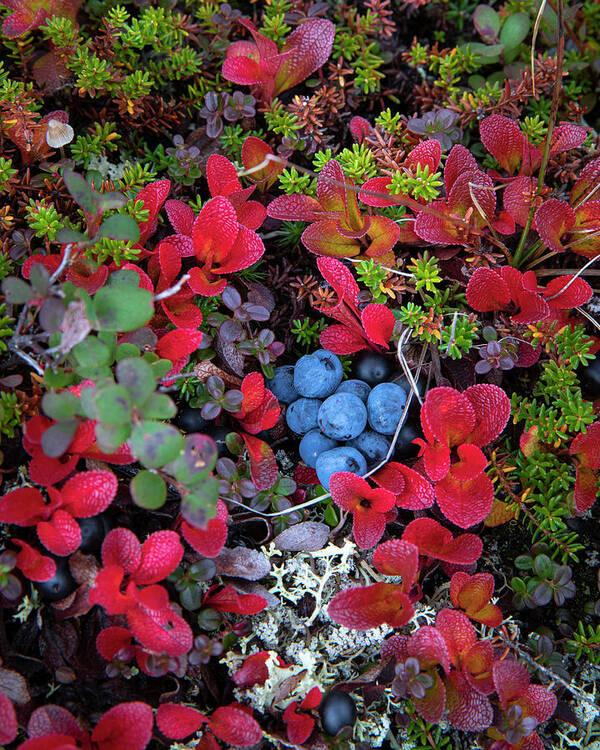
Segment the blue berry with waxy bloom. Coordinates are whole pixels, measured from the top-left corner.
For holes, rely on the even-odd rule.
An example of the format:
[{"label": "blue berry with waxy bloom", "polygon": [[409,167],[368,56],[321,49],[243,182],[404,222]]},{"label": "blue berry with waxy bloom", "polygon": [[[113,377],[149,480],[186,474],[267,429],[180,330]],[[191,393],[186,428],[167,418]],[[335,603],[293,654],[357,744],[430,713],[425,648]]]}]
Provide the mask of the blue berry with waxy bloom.
[{"label": "blue berry with waxy bloom", "polygon": [[363,403],[366,403],[371,387],[364,381],[356,379],[349,379],[341,383],[336,390],[335,393],[350,393],[360,398]]},{"label": "blue berry with waxy bloom", "polygon": [[58,558],[54,557],[56,565],[56,574],[50,579],[43,582],[35,582],[34,585],[43,601],[53,602],[62,600],[73,592],[77,588],[77,584],[71,573],[67,558],[62,557]]},{"label": "blue berry with waxy bloom", "polygon": [[369,385],[374,386],[387,380],[392,373],[392,364],[390,359],[379,353],[369,351],[358,354],[354,360],[351,371],[354,377],[367,382]]},{"label": "blue berry with waxy bloom", "polygon": [[318,414],[322,401],[315,398],[299,398],[288,406],[286,412],[286,421],[291,430],[299,434],[304,434],[318,426]]},{"label": "blue berry with waxy bloom", "polygon": [[315,468],[317,458],[322,453],[331,449],[338,447],[338,443],[334,440],[321,433],[321,431],[316,427],[305,434],[300,442],[299,449],[300,456],[305,463],[311,468]]},{"label": "blue berry with waxy bloom", "polygon": [[367,463],[367,467],[371,469],[383,460],[387,455],[390,445],[390,440],[383,435],[372,430],[367,429],[347,444],[357,449],[365,456]]},{"label": "blue berry with waxy bloom", "polygon": [[294,366],[289,365],[286,365],[275,368],[273,378],[266,380],[265,385],[275,396],[281,403],[289,404],[298,399],[300,395],[294,387]]},{"label": "blue berry with waxy bloom", "polygon": [[367,409],[359,397],[350,393],[336,393],[325,400],[319,410],[318,419],[319,426],[325,435],[335,440],[344,441],[357,437],[365,428],[367,421]]},{"label": "blue berry with waxy bloom", "polygon": [[412,423],[407,421],[400,430],[394,449],[394,458],[401,461],[408,459],[417,457],[419,450],[419,446],[413,442],[417,438],[423,438],[423,434]]},{"label": "blue berry with waxy bloom", "polygon": [[405,391],[399,386],[393,383],[381,383],[375,386],[369,395],[367,402],[368,421],[372,429],[385,435],[393,435],[403,411],[407,397]]},{"label": "blue berry with waxy bloom", "polygon": [[343,446],[322,453],[318,456],[315,467],[319,481],[323,487],[329,490],[329,481],[332,475],[337,472],[351,472],[359,475],[363,475],[367,469],[366,461],[363,455],[356,449],[348,446]]},{"label": "blue berry with waxy bloom", "polygon": [[294,370],[294,387],[300,395],[309,398],[323,398],[332,394],[342,381],[343,373],[341,362],[335,354],[326,350],[318,350],[312,354],[301,357],[296,364]]},{"label": "blue berry with waxy bloom", "polygon": [[319,709],[322,727],[327,734],[335,736],[345,727],[350,727],[354,725],[357,717],[357,711],[355,703],[352,697],[346,693],[340,690],[332,690],[329,694],[324,697],[320,704]]}]

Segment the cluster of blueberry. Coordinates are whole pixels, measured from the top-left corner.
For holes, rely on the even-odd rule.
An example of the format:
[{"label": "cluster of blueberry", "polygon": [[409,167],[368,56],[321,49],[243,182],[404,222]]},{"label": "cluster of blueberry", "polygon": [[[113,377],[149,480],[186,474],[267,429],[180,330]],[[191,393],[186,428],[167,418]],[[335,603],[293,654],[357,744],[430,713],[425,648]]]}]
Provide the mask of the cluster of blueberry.
[{"label": "cluster of blueberry", "polygon": [[[353,365],[353,379],[343,381],[342,366],[338,356],[326,350],[318,350],[312,354],[301,357],[295,366],[282,366],[275,369],[274,377],[266,384],[282,404],[287,404],[286,421],[291,430],[302,436],[299,448],[300,456],[305,463],[316,470],[320,483],[328,490],[330,476],[335,472],[346,471],[361,475],[378,464],[388,453],[393,436],[407,400],[407,381],[398,383],[386,382],[391,374],[391,365],[388,358],[372,352],[359,355]],[[401,431],[394,458],[409,457],[415,448],[410,443],[418,434],[407,424]]]}]

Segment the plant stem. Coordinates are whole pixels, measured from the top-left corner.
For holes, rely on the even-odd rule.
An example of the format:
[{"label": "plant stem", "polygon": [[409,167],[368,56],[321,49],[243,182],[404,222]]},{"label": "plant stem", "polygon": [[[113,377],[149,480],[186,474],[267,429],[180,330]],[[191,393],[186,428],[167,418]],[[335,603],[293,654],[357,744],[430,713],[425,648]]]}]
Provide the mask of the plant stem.
[{"label": "plant stem", "polygon": [[520,239],[519,244],[513,256],[513,266],[517,268],[521,265],[524,248],[535,213],[536,199],[540,194],[543,186],[545,173],[549,159],[552,136],[557,117],[560,98],[562,90],[562,77],[564,61],[564,40],[563,17],[563,0],[556,0],[557,24],[557,60],[556,79],[553,94],[545,144],[537,182],[536,195],[531,205],[527,222]]}]

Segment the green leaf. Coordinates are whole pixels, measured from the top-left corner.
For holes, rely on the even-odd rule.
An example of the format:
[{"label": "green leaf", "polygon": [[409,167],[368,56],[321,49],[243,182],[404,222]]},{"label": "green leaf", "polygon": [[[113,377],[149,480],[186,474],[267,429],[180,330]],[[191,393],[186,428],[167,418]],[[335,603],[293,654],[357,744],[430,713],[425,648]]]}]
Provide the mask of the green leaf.
[{"label": "green leaf", "polygon": [[120,385],[108,385],[97,390],[95,398],[95,404],[99,421],[109,425],[121,425],[130,423],[131,419],[131,411],[132,405],[129,393],[125,387]]},{"label": "green leaf", "polygon": [[129,441],[130,447],[136,458],[148,468],[157,468],[165,465],[176,458],[182,450],[184,445],[184,439],[180,432],[173,426],[153,421],[142,421],[134,426]]},{"label": "green leaf", "polygon": [[121,214],[116,214],[103,221],[96,236],[99,237],[107,237],[116,240],[138,242],[140,237],[139,227],[135,221],[130,216]]},{"label": "green leaf", "polygon": [[93,298],[94,308],[98,328],[106,330],[122,332],[132,331],[142,327],[149,321],[154,312],[152,293],[147,290],[127,285],[125,289],[120,285],[111,285],[100,289]]},{"label": "green leaf", "polygon": [[497,61],[504,50],[504,44],[498,44],[488,45],[475,42],[468,45],[472,53],[476,54],[483,58],[482,64],[489,64]]},{"label": "green leaf", "polygon": [[69,192],[75,201],[87,214],[92,215],[98,213],[98,206],[95,199],[96,196],[87,182],[82,176],[76,173],[71,170],[65,169],[62,174],[63,180]]},{"label": "green leaf", "polygon": [[153,371],[154,375],[157,380],[163,377],[171,370],[173,366],[170,360],[163,359],[159,359],[151,364]]},{"label": "green leaf", "polygon": [[98,417],[95,400],[97,390],[96,386],[90,386],[82,388],[80,398],[81,407],[84,414],[88,419],[96,420]]},{"label": "green leaf", "polygon": [[124,342],[118,346],[116,354],[116,361],[119,362],[125,359],[130,357],[139,358],[141,354],[140,348],[133,344],[128,342]]},{"label": "green leaf", "polygon": [[339,519],[338,519],[336,511],[333,504],[329,503],[325,508],[324,517],[325,522],[331,527],[335,527],[338,523]]},{"label": "green leaf", "polygon": [[27,303],[34,298],[34,291],[26,282],[16,277],[11,276],[2,280],[2,291],[8,304],[18,305]]},{"label": "green leaf", "polygon": [[500,35],[500,43],[504,45],[507,51],[513,49],[523,42],[529,33],[531,22],[529,15],[523,12],[509,15],[502,27]]},{"label": "green leaf", "polygon": [[110,363],[110,352],[108,347],[104,343],[94,336],[89,336],[72,348],[71,353],[74,357],[78,365],[88,368],[93,367],[99,367]]},{"label": "green leaf", "polygon": [[131,427],[130,423],[121,425],[109,425],[98,422],[95,429],[96,441],[100,450],[106,453],[111,453],[115,451],[128,440],[131,433]]},{"label": "green leaf", "polygon": [[156,381],[151,367],[143,359],[130,357],[122,360],[117,364],[116,371],[116,375],[118,382],[126,388],[129,393],[134,404],[138,406],[144,404],[149,397],[153,394],[156,388]]},{"label": "green leaf", "polygon": [[56,389],[68,387],[74,383],[75,379],[74,373],[68,373],[59,368],[55,372],[51,368],[47,368],[44,374],[44,380],[48,388],[52,388]]},{"label": "green leaf", "polygon": [[216,506],[219,495],[219,487],[217,478],[213,476],[209,476],[198,486],[184,496],[181,502],[181,513],[185,520],[192,525],[201,528],[205,528],[209,520],[216,516]]},{"label": "green leaf", "polygon": [[158,393],[154,393],[140,406],[140,412],[141,416],[147,419],[154,419],[165,420],[173,418],[177,414],[177,409],[174,402],[167,394]]},{"label": "green leaf", "polygon": [[59,421],[71,420],[81,412],[79,399],[73,394],[68,391],[64,391],[60,393],[53,391],[46,392],[42,399],[42,407],[45,414],[52,419]]},{"label": "green leaf", "polygon": [[112,192],[108,193],[101,193],[97,199],[98,204],[102,211],[112,210],[123,206],[127,203],[127,199],[121,192]]},{"label": "green leaf", "polygon": [[183,589],[183,590],[180,594],[180,603],[186,610],[191,611],[198,610],[201,606],[205,590],[196,584],[194,584]]},{"label": "green leaf", "polygon": [[45,297],[48,291],[50,275],[46,267],[40,262],[31,265],[29,281],[39,296]]},{"label": "green leaf", "polygon": [[150,471],[142,470],[134,477],[130,483],[130,490],[133,500],[139,506],[151,510],[157,509],[163,506],[166,500],[167,490],[164,480],[158,475]]},{"label": "green leaf", "polygon": [[63,244],[75,244],[80,245],[85,244],[89,241],[86,235],[76,230],[68,228],[63,228],[58,233],[55,240]]},{"label": "green leaf", "polygon": [[112,273],[109,280],[109,285],[112,287],[139,287],[140,276],[134,271],[130,269],[121,269]]},{"label": "green leaf", "polygon": [[66,452],[74,436],[79,424],[78,420],[68,420],[70,421],[58,422],[50,427],[42,434],[41,442],[42,449],[45,455],[51,458],[58,458]]},{"label": "green leaf", "polygon": [[477,30],[484,41],[488,43],[493,43],[497,40],[500,29],[501,21],[499,14],[489,5],[479,5],[475,10],[473,17],[473,22]]}]

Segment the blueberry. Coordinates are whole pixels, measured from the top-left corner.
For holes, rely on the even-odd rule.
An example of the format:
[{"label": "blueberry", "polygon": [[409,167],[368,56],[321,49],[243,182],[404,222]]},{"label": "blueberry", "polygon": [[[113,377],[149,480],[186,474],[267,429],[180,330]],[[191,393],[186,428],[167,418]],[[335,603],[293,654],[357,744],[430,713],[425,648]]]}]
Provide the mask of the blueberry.
[{"label": "blueberry", "polygon": [[418,454],[419,450],[419,446],[411,442],[416,438],[423,437],[421,432],[415,428],[412,422],[407,421],[401,429],[398,436],[394,451],[394,458],[402,461],[406,459],[415,458]]},{"label": "blueberry", "polygon": [[294,370],[294,387],[301,396],[312,398],[323,398],[333,393],[342,380],[343,374],[341,362],[335,354],[326,350],[318,350],[312,354],[301,357],[296,364]]},{"label": "blueberry", "polygon": [[300,398],[288,406],[286,413],[286,421],[291,430],[299,434],[305,434],[310,430],[318,426],[318,414],[322,401],[315,398]]},{"label": "blueberry", "polygon": [[38,592],[42,600],[52,602],[64,599],[76,589],[77,585],[71,573],[68,563],[67,558],[62,557],[60,558],[54,558],[57,570],[54,576],[47,581],[33,583]]},{"label": "blueberry", "polygon": [[212,423],[204,419],[201,415],[201,409],[188,407],[180,410],[177,416],[177,424],[185,433],[204,432]]},{"label": "blueberry", "polygon": [[343,471],[363,475],[367,469],[366,461],[363,455],[357,449],[347,446],[343,446],[322,453],[318,456],[315,467],[320,484],[328,490],[330,477],[333,473]]},{"label": "blueberry", "polygon": [[[427,379],[422,373],[416,380],[417,389],[423,401],[425,400],[425,396],[427,383]],[[405,375],[403,375],[394,381],[398,385],[407,393],[412,390],[411,385]],[[413,402],[420,410],[418,399],[413,395]],[[415,375],[413,372],[413,380]]]},{"label": "blueberry", "polygon": [[335,393],[350,393],[356,396],[366,403],[371,388],[368,384],[361,380],[355,379],[349,379],[341,383],[336,390]]},{"label": "blueberry", "polygon": [[110,524],[105,515],[102,514],[91,517],[76,519],[81,531],[81,538],[80,551],[86,554],[99,552],[104,538],[110,529]]},{"label": "blueberry", "polygon": [[366,429],[357,437],[347,444],[355,448],[361,452],[365,458],[369,469],[375,466],[385,458],[389,450],[390,442],[385,436],[374,431]]},{"label": "blueberry", "polygon": [[381,354],[374,352],[361,352],[355,359],[352,366],[352,375],[356,378],[366,381],[369,385],[374,386],[389,379],[392,372],[392,363],[390,359]]},{"label": "blueberry", "polygon": [[343,727],[349,726],[353,726],[357,717],[357,711],[355,703],[352,697],[343,691],[337,690],[332,690],[329,694],[324,697],[319,707],[319,711],[323,728],[326,733],[333,736],[337,735]]},{"label": "blueberry", "polygon": [[314,468],[316,463],[317,457],[324,452],[332,449],[338,447],[338,443],[334,440],[322,434],[318,428],[315,428],[306,433],[300,442],[299,448],[299,452],[302,459],[309,467]]},{"label": "blueberry", "polygon": [[405,391],[398,385],[391,383],[381,383],[373,388],[368,398],[367,407],[369,425],[374,430],[385,435],[393,435],[396,429],[399,420],[402,414],[407,397]]},{"label": "blueberry", "polygon": [[358,436],[366,426],[367,420],[367,411],[365,406],[358,396],[348,393],[337,393],[327,398],[319,409],[318,422],[322,432],[327,436],[335,440],[346,441]]},{"label": "blueberry", "polygon": [[590,364],[585,367],[582,367],[578,372],[584,392],[589,392],[590,396],[596,398],[600,392],[600,356],[597,356]]},{"label": "blueberry", "polygon": [[288,404],[298,399],[300,395],[294,387],[294,366],[290,365],[275,367],[273,378],[266,380],[265,385],[275,396],[279,402]]}]

